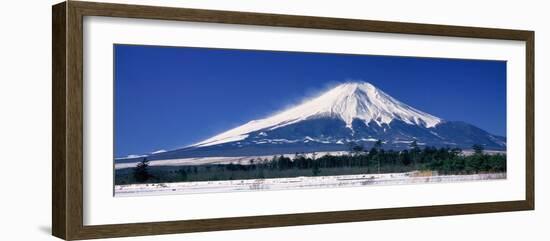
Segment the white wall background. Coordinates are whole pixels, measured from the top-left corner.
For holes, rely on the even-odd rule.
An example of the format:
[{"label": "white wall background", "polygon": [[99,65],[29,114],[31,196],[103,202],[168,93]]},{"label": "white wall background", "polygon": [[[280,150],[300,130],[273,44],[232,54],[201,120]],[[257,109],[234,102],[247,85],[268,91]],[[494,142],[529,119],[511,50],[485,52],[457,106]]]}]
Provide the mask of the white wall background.
[{"label": "white wall background", "polygon": [[[399,239],[448,240],[548,240],[550,234],[547,228],[550,221],[550,190],[547,186],[550,180],[545,171],[550,168],[545,152],[548,142],[544,137],[550,133],[548,125],[550,110],[545,105],[550,99],[548,95],[550,72],[546,67],[550,65],[550,28],[547,23],[550,19],[546,2],[530,0],[516,1],[436,1],[360,1],[344,0],[330,1],[300,0],[258,1],[246,0],[220,1],[211,0],[191,1],[178,0],[152,1],[118,1],[116,2],[151,3],[185,7],[338,17],[505,28],[536,30],[536,149],[540,150],[536,154],[536,211],[383,221],[261,229],[131,238],[124,238],[119,240],[311,240],[395,240]],[[0,16],[0,28],[2,35],[0,40],[0,151],[2,155],[0,169],[0,240],[57,240],[49,234],[51,229],[51,75],[51,5],[58,1],[8,1],[2,4]]]}]

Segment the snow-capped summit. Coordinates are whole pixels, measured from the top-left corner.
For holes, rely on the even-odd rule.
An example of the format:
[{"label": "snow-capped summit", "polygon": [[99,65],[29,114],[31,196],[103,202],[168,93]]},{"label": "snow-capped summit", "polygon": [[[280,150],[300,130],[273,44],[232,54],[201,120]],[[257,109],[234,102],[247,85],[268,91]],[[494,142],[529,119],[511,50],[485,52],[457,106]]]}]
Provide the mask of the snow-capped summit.
[{"label": "snow-capped summit", "polygon": [[363,120],[367,123],[373,121],[379,124],[388,124],[395,119],[403,121],[406,123],[420,125],[426,127],[432,127],[441,122],[441,119],[413,108],[395,99],[368,82],[349,82],[337,86],[319,97],[308,102],[308,106],[302,108],[311,108],[315,111],[321,114],[328,113],[333,116],[337,116],[345,121],[347,126],[351,127],[353,119],[358,119]]},{"label": "snow-capped summit", "polygon": [[373,85],[367,82],[349,82],[338,85],[316,97],[267,118],[252,121],[198,143],[193,146],[207,146],[245,139],[249,133],[263,129],[273,130],[285,126],[305,120],[323,117],[335,117],[343,120],[348,128],[352,128],[352,124],[355,119],[362,120],[367,125],[372,122],[376,123],[379,126],[390,123],[394,120],[399,120],[412,125],[416,125],[428,128],[433,127],[442,121],[442,119],[423,112],[405,104],[395,99]]}]

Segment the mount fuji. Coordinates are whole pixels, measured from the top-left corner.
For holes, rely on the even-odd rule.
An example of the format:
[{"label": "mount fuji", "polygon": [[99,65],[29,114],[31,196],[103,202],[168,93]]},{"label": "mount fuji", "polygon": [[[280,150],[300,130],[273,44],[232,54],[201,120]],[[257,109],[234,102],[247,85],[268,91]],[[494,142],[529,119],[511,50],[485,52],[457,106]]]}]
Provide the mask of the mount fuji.
[{"label": "mount fuji", "polygon": [[[384,149],[402,150],[408,148],[414,140],[419,146],[447,147],[469,149],[475,144],[483,145],[487,150],[506,150],[506,138],[491,134],[473,125],[459,121],[447,121],[414,108],[394,98],[368,82],[347,82],[339,85],[305,102],[263,119],[254,120],[187,147],[148,155],[148,160],[155,160],[198,157],[241,156],[258,156],[310,152],[343,151],[348,150],[351,142],[368,148],[372,147],[378,140],[382,141]],[[134,158],[124,158],[124,162]]]}]

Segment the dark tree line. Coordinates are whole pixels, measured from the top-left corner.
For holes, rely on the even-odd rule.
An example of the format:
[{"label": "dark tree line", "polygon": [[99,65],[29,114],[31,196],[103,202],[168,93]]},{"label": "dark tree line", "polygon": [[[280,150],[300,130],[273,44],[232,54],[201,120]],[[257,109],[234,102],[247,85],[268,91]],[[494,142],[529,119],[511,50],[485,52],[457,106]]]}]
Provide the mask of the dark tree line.
[{"label": "dark tree line", "polygon": [[455,148],[440,148],[430,147],[420,148],[413,142],[411,149],[401,151],[387,150],[381,149],[380,144],[376,144],[369,151],[365,151],[360,145],[351,146],[349,155],[333,156],[335,155],[326,155],[316,159],[313,155],[307,155],[296,153],[293,158],[285,156],[274,156],[271,161],[263,161],[253,166],[232,164],[227,168],[235,169],[260,168],[272,170],[303,169],[311,169],[314,175],[319,175],[319,169],[334,168],[361,168],[368,173],[378,173],[391,172],[403,170],[432,170],[447,174],[453,173],[460,174],[468,174],[484,172],[504,172],[506,169],[506,156],[503,154],[484,154],[482,146],[478,145],[473,146],[474,154],[470,155],[464,155],[461,149]]},{"label": "dark tree line", "polygon": [[455,148],[442,148],[428,147],[420,148],[416,142],[412,142],[409,149],[400,151],[382,149],[382,142],[378,141],[370,150],[366,150],[363,146],[352,143],[349,146],[349,151],[347,155],[325,155],[318,158],[315,153],[311,154],[296,153],[292,158],[287,156],[281,155],[274,156],[270,159],[251,159],[246,163],[236,163],[177,167],[152,175],[148,166],[148,161],[144,159],[133,171],[134,180],[129,182],[136,182],[140,183],[151,182],[192,181],[225,180],[309,176],[359,174],[405,172],[419,170],[436,171],[440,174],[465,174],[506,172],[506,154],[485,154],[482,145],[474,145],[472,154],[465,155],[461,149]]}]

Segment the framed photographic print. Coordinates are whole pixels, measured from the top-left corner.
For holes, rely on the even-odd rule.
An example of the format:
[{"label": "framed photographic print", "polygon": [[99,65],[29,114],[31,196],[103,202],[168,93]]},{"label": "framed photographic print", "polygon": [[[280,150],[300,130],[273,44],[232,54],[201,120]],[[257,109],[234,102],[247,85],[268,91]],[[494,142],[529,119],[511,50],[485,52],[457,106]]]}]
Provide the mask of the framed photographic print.
[{"label": "framed photographic print", "polygon": [[330,223],[527,210],[534,210],[534,32],[530,31],[238,12],[68,1],[53,6],[53,196],[53,235],[68,240]]}]

